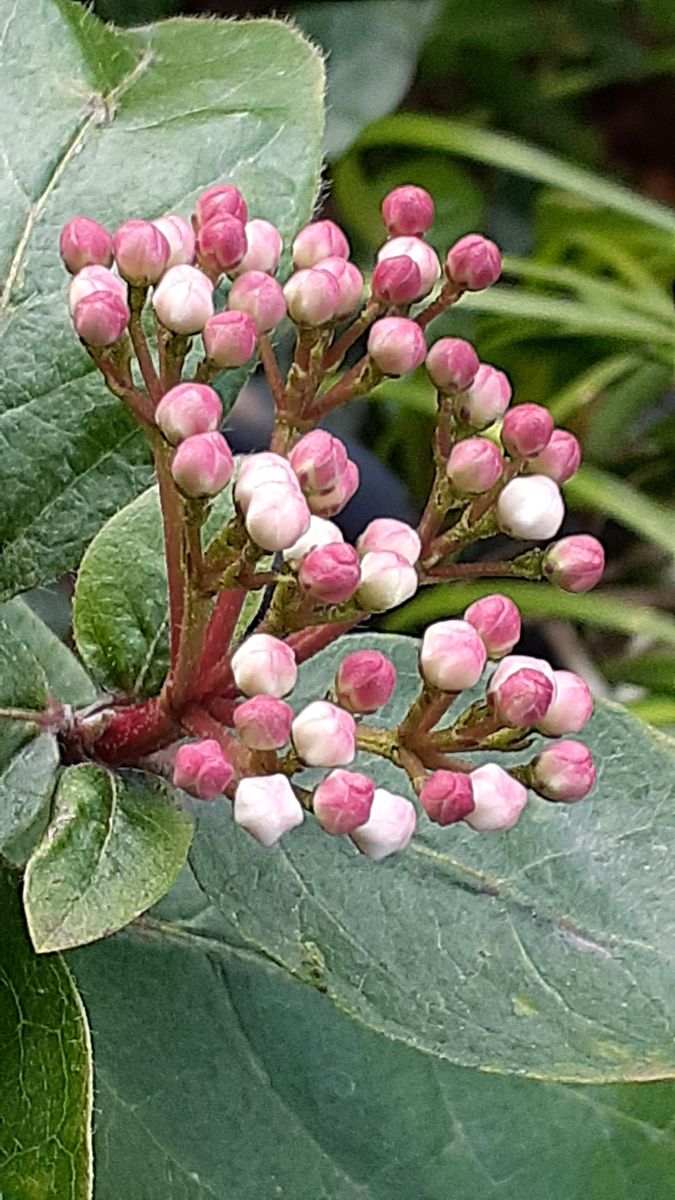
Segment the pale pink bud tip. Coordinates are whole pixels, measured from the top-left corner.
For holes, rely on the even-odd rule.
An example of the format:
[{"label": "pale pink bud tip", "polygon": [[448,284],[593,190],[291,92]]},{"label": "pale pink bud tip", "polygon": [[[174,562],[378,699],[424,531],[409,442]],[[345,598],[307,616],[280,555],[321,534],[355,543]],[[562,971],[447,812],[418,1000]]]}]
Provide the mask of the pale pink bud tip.
[{"label": "pale pink bud tip", "polygon": [[358,552],[362,556],[372,551],[389,551],[398,554],[412,565],[417,564],[421,551],[421,542],[416,530],[406,523],[393,518],[377,518],[370,522],[358,539],[356,544]]},{"label": "pale pink bud tip", "polygon": [[487,288],[499,279],[502,269],[501,251],[493,242],[479,234],[468,234],[456,242],[447,253],[445,268],[449,280],[460,288],[472,291]]},{"label": "pale pink bud tip", "polygon": [[300,491],[297,479],[291,467],[285,458],[271,452],[261,452],[247,457],[242,464],[234,491],[235,499],[245,515],[252,500],[271,485],[285,484],[298,495]]},{"label": "pale pink bud tip", "polygon": [[522,404],[508,411],[504,416],[501,433],[502,444],[511,456],[518,459],[531,459],[545,449],[549,442],[553,431],[553,420],[548,410],[537,404]]},{"label": "pale pink bud tip", "polygon": [[489,681],[487,691],[489,701],[494,692],[501,688],[510,677],[517,673],[527,671],[543,675],[551,684],[553,691],[551,701],[556,698],[555,671],[546,660],[531,656],[523,655],[508,655],[498,664]]},{"label": "pale pink bud tip", "polygon": [[453,446],[447,464],[447,475],[455,492],[460,496],[480,494],[489,490],[499,479],[503,473],[504,462],[502,454],[494,443],[485,438],[476,437],[464,439]]},{"label": "pale pink bud tip", "polygon": [[253,635],[246,639],[233,655],[231,665],[236,685],[240,692],[247,696],[267,695],[280,698],[292,691],[297,680],[297,667],[294,653],[291,647],[270,635],[260,633]]},{"label": "pale pink bud tip", "polygon": [[514,672],[498,686],[490,689],[490,703],[495,714],[504,726],[512,728],[527,728],[534,725],[544,717],[551,705],[554,695],[554,683],[544,674],[536,670],[523,669]]},{"label": "pale pink bud tip", "polygon": [[391,700],[396,684],[396,671],[391,661],[378,651],[358,651],[345,658],[339,666],[335,681],[335,691],[341,705],[353,713],[373,713]]},{"label": "pale pink bud tip", "polygon": [[239,275],[235,280],[230,290],[227,301],[229,309],[248,313],[255,322],[259,333],[269,332],[282,321],[286,313],[286,302],[281,285],[269,275],[261,271],[252,270]]},{"label": "pale pink bud tip", "polygon": [[299,757],[306,765],[328,767],[347,765],[353,761],[356,751],[356,728],[353,716],[344,710],[326,701],[316,701],[311,703],[300,712],[292,723],[292,736],[293,744]]},{"label": "pale pink bud tip", "polygon": [[68,290],[68,304],[70,315],[74,315],[75,308],[81,299],[95,292],[114,293],[126,304],[127,298],[127,284],[118,276],[103,266],[91,265],[83,268],[71,279]]},{"label": "pale pink bud tip", "polygon": [[505,831],[516,824],[527,801],[527,789],[496,764],[489,763],[476,769],[470,773],[475,809],[465,817],[466,823],[477,831]]},{"label": "pale pink bud tip", "polygon": [[420,654],[420,671],[427,684],[448,693],[457,693],[474,686],[480,680],[486,660],[486,649],[476,630],[468,622],[461,620],[449,620],[431,624],[424,633]]},{"label": "pale pink bud tip", "polygon": [[235,795],[233,814],[235,823],[243,828],[264,846],[269,847],[278,841],[283,835],[302,823],[304,812],[287,777],[281,774],[243,778],[238,785]]},{"label": "pale pink bud tip", "polygon": [[289,279],[283,289],[289,318],[295,323],[304,327],[314,327],[328,323],[335,319],[340,303],[340,289],[337,281],[329,272],[308,268],[296,271]]},{"label": "pale pink bud tip", "polygon": [[401,555],[392,551],[368,551],[361,560],[361,582],[358,592],[358,599],[363,608],[372,612],[380,612],[393,609],[412,597],[417,590],[418,578],[415,568]]},{"label": "pale pink bud tip", "polygon": [[578,470],[581,460],[581,447],[576,437],[567,431],[554,429],[547,446],[528,463],[527,469],[528,473],[535,473],[548,476],[560,485],[568,481]]},{"label": "pale pink bud tip", "polygon": [[285,550],[296,543],[299,538],[308,531],[310,523],[310,512],[306,501],[295,481],[287,480],[271,484],[254,493],[248,504],[245,521],[247,531],[252,540],[263,549],[271,551]]},{"label": "pale pink bud tip", "polygon": [[232,763],[217,741],[210,739],[181,746],[178,751],[174,763],[173,782],[175,786],[185,791],[196,798],[209,801],[223,793],[233,778],[234,770]]},{"label": "pale pink bud tip", "polygon": [[189,264],[193,264],[195,253],[195,234],[189,222],[176,214],[155,219],[152,223],[163,235],[169,244],[170,252],[167,267]]},{"label": "pale pink bud tip", "polygon": [[402,185],[389,192],[382,202],[382,214],[385,225],[390,235],[419,235],[425,233],[434,222],[434,203],[430,194],[424,189],[415,185]]},{"label": "pale pink bud tip", "polygon": [[430,820],[442,826],[453,824],[467,817],[474,809],[473,790],[470,775],[446,770],[438,770],[426,779],[420,792],[420,802]]},{"label": "pale pink bud tip", "polygon": [[326,491],[308,493],[308,502],[313,513],[328,518],[340,513],[359,488],[359,470],[354,462],[348,460],[344,469],[337,481],[335,486]]},{"label": "pale pink bud tip", "polygon": [[320,517],[312,515],[308,529],[293,545],[283,551],[284,560],[297,568],[310,552],[320,546],[327,546],[344,540],[342,533],[337,525]]},{"label": "pale pink bud tip", "polygon": [[245,312],[230,311],[219,313],[208,319],[203,330],[203,339],[207,358],[221,368],[228,369],[239,367],[250,361],[256,351],[258,336],[256,324],[253,318]]},{"label": "pale pink bud tip", "polygon": [[247,250],[242,260],[230,274],[238,275],[246,271],[259,271],[273,275],[279,266],[283,246],[281,235],[274,225],[264,219],[256,218],[246,223],[245,228]]},{"label": "pale pink bud tip", "polygon": [[225,438],[219,432],[207,432],[188,437],[180,443],[172,459],[171,468],[172,475],[177,485],[185,495],[194,498],[214,496],[226,486],[233,474],[234,462],[230,448]]},{"label": "pale pink bud tip", "polygon": [[338,286],[339,299],[336,316],[343,317],[351,313],[359,304],[362,298],[364,283],[362,274],[354,264],[337,256],[331,256],[316,263],[317,270],[329,273],[335,280]]},{"label": "pale pink bud tip", "polygon": [[424,360],[426,353],[426,343],[423,332],[415,322],[403,317],[385,317],[375,322],[371,329],[368,340],[368,352],[375,363],[386,375],[399,376],[415,370]]},{"label": "pale pink bud tip", "polygon": [[234,725],[242,742],[250,749],[264,751],[279,749],[289,741],[293,712],[289,705],[279,698],[265,695],[257,695],[245,701],[234,710]]},{"label": "pale pink bud tip", "polygon": [[113,242],[111,236],[106,229],[96,222],[86,217],[73,217],[62,229],[59,242],[60,254],[67,269],[72,275],[89,265],[97,265],[108,268],[113,264]]},{"label": "pale pink bud tip", "polygon": [[586,746],[578,742],[569,740],[557,742],[546,749],[534,760],[533,767],[534,786],[546,799],[562,802],[574,802],[586,797],[595,784],[597,776],[591,753]]},{"label": "pale pink bud tip", "polygon": [[316,429],[304,435],[291,450],[288,460],[299,481],[302,488],[307,493],[330,491],[338,485],[349,461],[346,448],[340,440],[324,430]]},{"label": "pale pink bud tip", "polygon": [[331,220],[324,220],[310,223],[299,231],[293,243],[293,263],[296,268],[311,268],[323,259],[331,257],[349,258],[350,248],[346,237],[342,230]]},{"label": "pale pink bud tip", "polygon": [[434,385],[441,391],[466,390],[474,381],[480,365],[477,353],[470,343],[461,338],[440,338],[430,349],[426,357],[426,369]]},{"label": "pale pink bud tip", "polygon": [[514,538],[533,540],[553,537],[558,531],[563,521],[565,512],[564,503],[557,485],[551,478],[535,475],[512,479],[500,494],[497,505],[497,516],[500,529]]},{"label": "pale pink bud tip", "polygon": [[228,214],[245,224],[248,216],[246,203],[241,193],[235,186],[228,184],[215,185],[205,190],[197,199],[195,217],[197,227],[199,228],[209,221],[222,214]]},{"label": "pale pink bud tip", "polygon": [[236,267],[242,262],[247,249],[247,241],[244,223],[232,215],[223,211],[202,225],[197,236],[196,251],[199,262],[210,275],[215,277]]},{"label": "pale pink bud tip", "polygon": [[399,305],[409,304],[420,296],[422,288],[422,279],[420,270],[414,260],[407,255],[400,255],[378,263],[373,272],[371,286],[373,298],[383,303]]},{"label": "pale pink bud tip", "polygon": [[509,653],[520,639],[521,633],[521,620],[519,610],[510,598],[499,594],[495,594],[481,598],[468,607],[464,614],[464,619],[475,628],[486,648],[489,659],[498,659]]},{"label": "pale pink bud tip", "polygon": [[113,241],[115,260],[121,275],[132,284],[141,286],[155,283],[164,273],[170,257],[170,248],[168,240],[154,224],[141,220],[133,219],[124,223],[114,234]]},{"label": "pale pink bud tip", "polygon": [[222,417],[222,404],[216,391],[207,385],[195,383],[184,383],[176,386],[168,391],[160,401],[155,411],[155,421],[166,437],[173,445],[193,436],[217,430]]},{"label": "pale pink bud tip", "polygon": [[416,237],[396,237],[385,243],[378,252],[377,257],[378,264],[397,258],[404,257],[411,258],[418,268],[420,273],[420,284],[419,291],[410,299],[420,299],[430,292],[440,277],[441,271],[439,260],[435,252],[431,246],[420,238]]},{"label": "pale pink bud tip", "polygon": [[546,576],[561,589],[572,593],[585,592],[596,586],[602,578],[605,564],[604,550],[600,542],[592,536],[583,534],[570,536],[562,539],[549,548],[545,556],[543,569]]},{"label": "pale pink bud tip", "polygon": [[351,598],[357,590],[360,580],[360,572],[359,559],[356,551],[353,547],[342,542],[313,549],[304,559],[300,567],[298,578],[300,588],[312,599],[321,604],[340,604]]},{"label": "pale pink bud tip", "polygon": [[81,340],[91,346],[99,347],[111,345],[118,341],[126,329],[129,321],[130,313],[124,300],[114,292],[96,291],[84,296],[76,305],[73,314],[74,327]]},{"label": "pale pink bud tip", "polygon": [[352,840],[363,855],[374,860],[380,860],[407,847],[412,838],[416,823],[416,812],[413,804],[403,796],[390,792],[383,788],[376,787],[368,820],[351,834]]},{"label": "pale pink bud tip", "polygon": [[462,397],[459,407],[459,416],[464,423],[478,430],[487,428],[506,412],[512,396],[512,390],[507,376],[501,371],[488,364],[481,363],[479,366],[472,384]]},{"label": "pale pink bud tip", "polygon": [[316,788],[313,797],[313,809],[316,819],[325,831],[333,835],[339,836],[352,833],[369,819],[375,788],[374,782],[362,774],[338,769],[331,772]]},{"label": "pale pink bud tip", "polygon": [[155,312],[159,320],[164,327],[174,333],[188,335],[201,332],[207,321],[213,314],[212,284],[199,269],[185,264],[171,267],[166,271],[158,285],[154,288],[152,301]]},{"label": "pale pink bud tip", "polygon": [[542,733],[556,737],[566,734],[579,732],[587,723],[593,712],[593,699],[587,686],[581,678],[572,672],[559,670],[554,672],[556,695],[544,718],[538,722],[538,728]]}]

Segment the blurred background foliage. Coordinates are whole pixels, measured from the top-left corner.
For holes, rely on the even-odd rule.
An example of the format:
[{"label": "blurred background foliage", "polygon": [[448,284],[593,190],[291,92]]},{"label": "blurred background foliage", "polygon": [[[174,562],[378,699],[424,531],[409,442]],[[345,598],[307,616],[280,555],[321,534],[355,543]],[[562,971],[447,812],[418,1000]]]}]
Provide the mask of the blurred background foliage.
[{"label": "blurred background foliage", "polygon": [[[434,328],[434,337],[451,331],[473,340],[481,356],[509,371],[517,400],[547,404],[560,424],[575,431],[584,445],[584,467],[565,490],[570,511],[565,531],[588,530],[603,538],[609,554],[605,585],[584,597],[526,584],[505,585],[528,618],[534,645],[584,675],[598,694],[618,698],[655,723],[675,728],[675,526],[673,504],[675,485],[675,316],[673,305],[675,255],[675,3],[671,0],[332,0],[302,5],[190,0],[95,0],[94,10],[104,19],[132,25],[174,14],[289,14],[329,54],[326,211],[346,226],[359,262],[367,268],[383,235],[378,213],[381,197],[397,182],[417,181],[431,190],[438,205],[432,240],[441,252],[460,234],[478,228],[497,239],[507,253],[504,282],[487,293],[468,296]],[[374,398],[351,408],[346,431],[365,440],[407,485],[414,503],[421,504],[429,477],[429,440],[434,414],[434,392],[421,376],[383,384]],[[416,630],[423,621],[457,610],[494,584],[428,590],[384,622],[389,629]]]}]

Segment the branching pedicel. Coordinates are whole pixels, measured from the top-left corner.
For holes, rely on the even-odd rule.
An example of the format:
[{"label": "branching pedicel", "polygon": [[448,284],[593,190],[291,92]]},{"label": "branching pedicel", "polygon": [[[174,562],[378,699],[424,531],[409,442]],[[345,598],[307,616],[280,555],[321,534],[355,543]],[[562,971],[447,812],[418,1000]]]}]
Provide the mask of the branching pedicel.
[{"label": "branching pedicel", "polygon": [[[223,792],[234,799],[234,819],[267,846],[301,822],[307,809],[330,834],[349,835],[362,853],[377,859],[406,847],[417,821],[414,805],[349,768],[359,748],[384,756],[408,775],[428,817],[444,826],[462,820],[477,830],[506,830],[518,820],[529,786],[551,801],[577,801],[591,790],[596,775],[588,749],[574,741],[554,741],[528,765],[507,771],[494,763],[475,767],[463,756],[474,750],[522,749],[535,731],[554,739],[581,730],[593,707],[583,680],[541,660],[511,655],[520,635],[520,617],[512,601],[498,594],[473,603],[460,620],[441,621],[428,628],[421,643],[419,696],[398,728],[382,728],[368,719],[389,701],[397,681],[393,665],[377,649],[345,655],[329,696],[319,696],[296,716],[284,699],[295,687],[297,665],[369,616],[400,605],[426,583],[483,576],[545,578],[570,591],[586,591],[602,576],[603,550],[592,537],[575,536],[501,562],[457,562],[463,549],[500,532],[529,541],[554,538],[565,514],[559,486],[576,471],[580,456],[576,438],[553,427],[549,412],[531,403],[510,409],[511,389],[504,373],[479,361],[471,344],[444,337],[427,350],[425,327],[469,291],[494,284],[502,266],[497,246],[476,233],[464,237],[449,250],[443,269],[424,235],[433,222],[433,200],[418,186],[399,187],[385,198],[382,211],[389,238],[381,248],[363,308],[363,281],[342,231],[328,219],[305,226],[293,242],[294,271],[283,289],[275,278],[283,246],[274,226],[249,214],[237,188],[222,184],[200,195],[191,226],[179,216],[126,222],[112,238],[94,221],[76,216],[61,232],[61,253],[72,278],[69,296],[74,327],[110,389],[132,411],[152,446],[163,514],[170,615],[171,666],[160,695],[142,703],[114,703],[69,719],[52,706],[43,719],[58,727],[70,758],[87,757],[107,764],[172,764],[175,785],[206,801]],[[340,440],[318,427],[322,418],[354,397],[367,395],[385,376],[402,376],[425,362],[438,394],[433,487],[417,530],[389,518],[372,521],[352,548],[332,521],[358,488],[358,471]],[[276,406],[275,430],[269,452],[252,455],[237,469],[220,427],[222,404],[211,383],[218,373],[250,362],[258,350]],[[201,535],[211,501],[235,476],[235,515],[205,549]],[[270,589],[267,613],[240,646],[231,643],[247,591]],[[284,380],[269,335],[287,315],[297,328],[294,360]],[[488,659],[500,660],[482,699],[447,712],[463,691],[479,684]],[[205,350],[194,379],[181,382],[190,340],[199,334]],[[293,781],[306,764],[331,769],[311,794]],[[229,276],[227,310],[214,315],[214,284]],[[363,338],[368,347],[353,365],[341,371],[348,352]],[[151,310],[155,321],[156,355],[145,337]]]}]

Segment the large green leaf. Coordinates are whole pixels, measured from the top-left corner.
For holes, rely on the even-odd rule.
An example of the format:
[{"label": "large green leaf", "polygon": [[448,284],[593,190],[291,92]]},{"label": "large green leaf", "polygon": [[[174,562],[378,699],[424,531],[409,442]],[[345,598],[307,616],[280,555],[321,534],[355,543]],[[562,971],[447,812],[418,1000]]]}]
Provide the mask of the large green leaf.
[{"label": "large green leaf", "polygon": [[252,213],[273,219],[287,239],[311,211],[319,179],[323,77],[321,58],[287,25],[275,21],[233,22],[176,20],[132,32],[116,32],[98,23],[82,5],[66,0],[36,0],[28,5],[0,0],[0,123],[4,160],[0,189],[3,219],[0,249],[0,419],[3,437],[0,595],[5,597],[75,566],[86,543],[107,518],[149,482],[146,447],[120,404],[107,394],[70,329],[65,304],[65,275],[57,254],[58,229],[70,216],[84,211],[111,227],[130,216],[153,216],[170,210],[188,213],[199,190],[220,179],[232,179],[245,191]]},{"label": "large green leaf", "polygon": [[59,955],[41,960],[34,954],[27,939],[19,904],[17,880],[0,870],[0,1051],[2,1058],[2,1086],[0,1090],[0,1194],[8,1200],[88,1200],[92,1195],[90,1127],[92,1107],[91,1057],[87,1021],[69,970]]},{"label": "large green leaf", "polygon": [[51,823],[27,865],[24,888],[24,902],[31,939],[39,952],[70,948],[110,934],[131,921],[165,894],[176,880],[185,861],[192,836],[192,821],[173,805],[173,794],[157,777],[129,770],[113,774],[92,765],[78,765],[64,770],[54,800]]},{"label": "large green leaf", "polygon": [[0,620],[6,621],[13,633],[32,653],[39,663],[47,681],[51,694],[64,703],[82,707],[96,700],[96,688],[82,666],[68,648],[47,626],[23,599],[16,598],[0,606]]},{"label": "large green leaf", "polygon": [[[342,1008],[364,1024],[454,1063],[559,1080],[603,1081],[674,1076],[675,1056],[671,1032],[675,991],[672,945],[675,914],[665,882],[675,840],[674,751],[622,710],[600,708],[583,735],[598,758],[599,784],[592,800],[576,806],[554,806],[533,796],[517,828],[504,835],[478,835],[465,828],[442,830],[421,819],[410,851],[382,865],[361,859],[348,843],[327,838],[309,820],[272,851],[265,851],[234,826],[225,801],[205,811],[191,858],[197,878],[213,903],[243,939],[299,977],[316,983]],[[413,639],[359,636],[349,639],[350,649],[377,644],[393,658],[399,671],[399,687],[383,718],[399,720],[417,689],[417,646]],[[337,643],[305,665],[294,704],[323,694],[346,647]],[[365,760],[364,766],[391,787],[405,789],[404,777],[386,762]]]}]

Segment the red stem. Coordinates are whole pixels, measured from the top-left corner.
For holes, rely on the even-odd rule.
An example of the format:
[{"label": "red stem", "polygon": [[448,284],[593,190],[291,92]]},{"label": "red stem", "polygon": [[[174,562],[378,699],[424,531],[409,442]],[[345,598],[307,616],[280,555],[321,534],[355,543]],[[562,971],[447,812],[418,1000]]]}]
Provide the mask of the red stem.
[{"label": "red stem", "polygon": [[268,334],[261,334],[259,338],[259,349],[260,357],[268,383],[274,399],[277,411],[282,412],[286,410],[287,400],[286,391],[275,353]]},{"label": "red stem", "polygon": [[341,636],[359,624],[369,614],[365,614],[348,622],[334,623],[319,625],[290,634],[286,639],[287,644],[293,648],[298,663],[305,662]]},{"label": "red stem", "polygon": [[182,553],[182,502],[173,480],[170,468],[171,450],[158,435],[152,439],[154,459],[158,482],[163,521],[164,539],[169,601],[171,664],[175,664],[178,652],[183,619],[184,603],[184,583]]},{"label": "red stem", "polygon": [[[117,709],[109,721],[103,733],[94,740],[95,756],[110,765],[133,761],[168,745],[176,738],[180,727],[174,715],[161,703],[158,696],[149,700]],[[78,731],[86,743],[87,727],[85,721]]]}]

